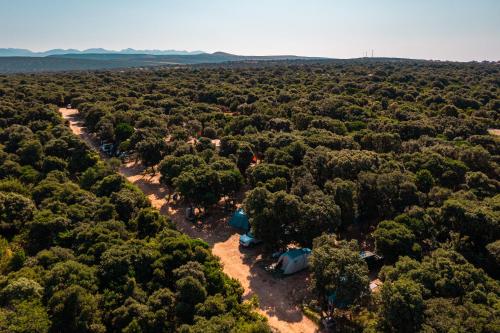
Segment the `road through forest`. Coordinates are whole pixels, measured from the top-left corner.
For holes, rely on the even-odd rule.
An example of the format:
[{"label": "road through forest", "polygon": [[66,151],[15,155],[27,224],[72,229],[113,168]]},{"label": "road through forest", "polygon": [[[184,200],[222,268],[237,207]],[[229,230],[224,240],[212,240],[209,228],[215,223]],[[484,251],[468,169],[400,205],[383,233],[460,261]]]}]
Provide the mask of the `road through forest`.
[{"label": "road through forest", "polygon": [[[264,270],[260,255],[259,248],[249,249],[239,249],[239,234],[226,224],[229,213],[223,214],[219,211],[215,212],[215,216],[201,227],[197,227],[185,219],[183,207],[167,201],[165,198],[168,193],[166,189],[159,184],[159,174],[152,177],[146,173],[141,165],[130,162],[120,167],[119,172],[131,182],[140,188],[149,198],[153,206],[163,214],[169,216],[179,230],[195,238],[201,238],[210,245],[214,254],[220,258],[225,273],[239,281],[245,290],[244,297],[248,298],[256,294],[259,299],[259,312],[267,317],[271,326],[283,333],[307,333],[319,331],[316,324],[305,316],[298,305],[306,293],[308,274],[304,272],[282,279],[274,277]],[[61,108],[59,110],[64,119],[68,120],[71,130],[94,149],[98,150],[95,140],[85,129],[78,116],[78,110]]]}]

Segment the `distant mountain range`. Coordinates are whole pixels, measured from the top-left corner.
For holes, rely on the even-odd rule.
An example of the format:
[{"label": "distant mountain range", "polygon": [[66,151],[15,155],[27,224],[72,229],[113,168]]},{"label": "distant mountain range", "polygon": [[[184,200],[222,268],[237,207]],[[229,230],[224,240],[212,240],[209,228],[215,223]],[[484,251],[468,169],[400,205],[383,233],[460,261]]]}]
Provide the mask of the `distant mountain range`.
[{"label": "distant mountain range", "polygon": [[[84,70],[114,69],[176,65],[215,64],[230,62],[247,62],[293,60],[319,60],[324,58],[303,57],[291,55],[263,56],[243,56],[220,52],[211,53],[179,51],[139,50],[128,49],[120,51],[109,51],[102,49],[91,49],[83,51],[58,49],[44,52],[32,52],[28,50],[0,49],[0,69],[0,73],[27,73]],[[28,55],[21,55],[26,51]],[[153,54],[162,52],[165,54]],[[6,55],[10,51],[10,55]]]},{"label": "distant mountain range", "polygon": [[193,55],[205,53],[206,52],[201,51],[167,50],[137,50],[130,48],[124,49],[119,51],[100,48],[93,48],[84,50],[70,49],[54,49],[41,52],[34,52],[28,49],[10,48],[0,48],[0,57],[42,57],[67,54],[137,54],[160,55]]}]

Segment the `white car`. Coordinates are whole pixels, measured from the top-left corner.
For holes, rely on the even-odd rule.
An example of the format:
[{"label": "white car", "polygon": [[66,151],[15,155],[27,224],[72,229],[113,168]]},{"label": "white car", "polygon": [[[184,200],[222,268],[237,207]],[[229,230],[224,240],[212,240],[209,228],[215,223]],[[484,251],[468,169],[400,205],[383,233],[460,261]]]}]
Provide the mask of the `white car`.
[{"label": "white car", "polygon": [[247,233],[240,235],[240,237],[239,242],[241,246],[246,247],[250,247],[254,245],[256,245],[262,242],[262,241],[255,238],[251,232],[247,232]]}]

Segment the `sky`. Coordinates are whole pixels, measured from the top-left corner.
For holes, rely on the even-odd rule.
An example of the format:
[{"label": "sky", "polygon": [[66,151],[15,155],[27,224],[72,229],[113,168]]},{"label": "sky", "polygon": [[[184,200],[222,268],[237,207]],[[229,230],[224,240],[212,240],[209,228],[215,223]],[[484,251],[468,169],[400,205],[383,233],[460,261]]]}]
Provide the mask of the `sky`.
[{"label": "sky", "polygon": [[288,54],[342,58],[357,58],[374,49],[374,56],[465,61],[474,60],[500,60],[500,0],[0,0],[0,48],[24,48],[39,51],[55,48],[71,48],[82,49],[98,47],[117,50],[125,48],[150,49],[200,50],[208,52],[222,51],[242,55],[267,55]]}]

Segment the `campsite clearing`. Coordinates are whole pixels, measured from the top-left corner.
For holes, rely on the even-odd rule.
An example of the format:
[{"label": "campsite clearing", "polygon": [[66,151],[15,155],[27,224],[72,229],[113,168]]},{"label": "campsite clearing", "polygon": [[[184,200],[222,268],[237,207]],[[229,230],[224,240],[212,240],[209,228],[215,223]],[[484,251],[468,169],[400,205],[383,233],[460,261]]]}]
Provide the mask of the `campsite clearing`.
[{"label": "campsite clearing", "polygon": [[[140,188],[149,198],[153,206],[159,209],[161,213],[170,217],[179,230],[194,238],[200,238],[207,242],[212,248],[212,252],[220,258],[225,273],[239,281],[245,290],[245,299],[257,294],[259,301],[259,312],[267,317],[271,326],[283,333],[305,333],[318,331],[317,325],[303,314],[299,305],[300,301],[307,295],[308,273],[304,271],[282,279],[274,278],[266,272],[261,264],[262,257],[259,248],[240,250],[239,243],[239,235],[234,228],[228,226],[227,219],[229,214],[215,213],[201,228],[186,220],[184,213],[186,207],[166,200],[167,191],[159,182],[159,175],[151,176],[145,173],[145,169],[142,165],[131,162],[121,166],[119,172],[131,182]],[[78,117],[78,110],[63,108],[58,109],[64,118],[68,120],[70,129],[91,147],[99,152],[98,146],[92,136],[86,132],[83,123]],[[104,154],[100,155],[105,158]]]}]

